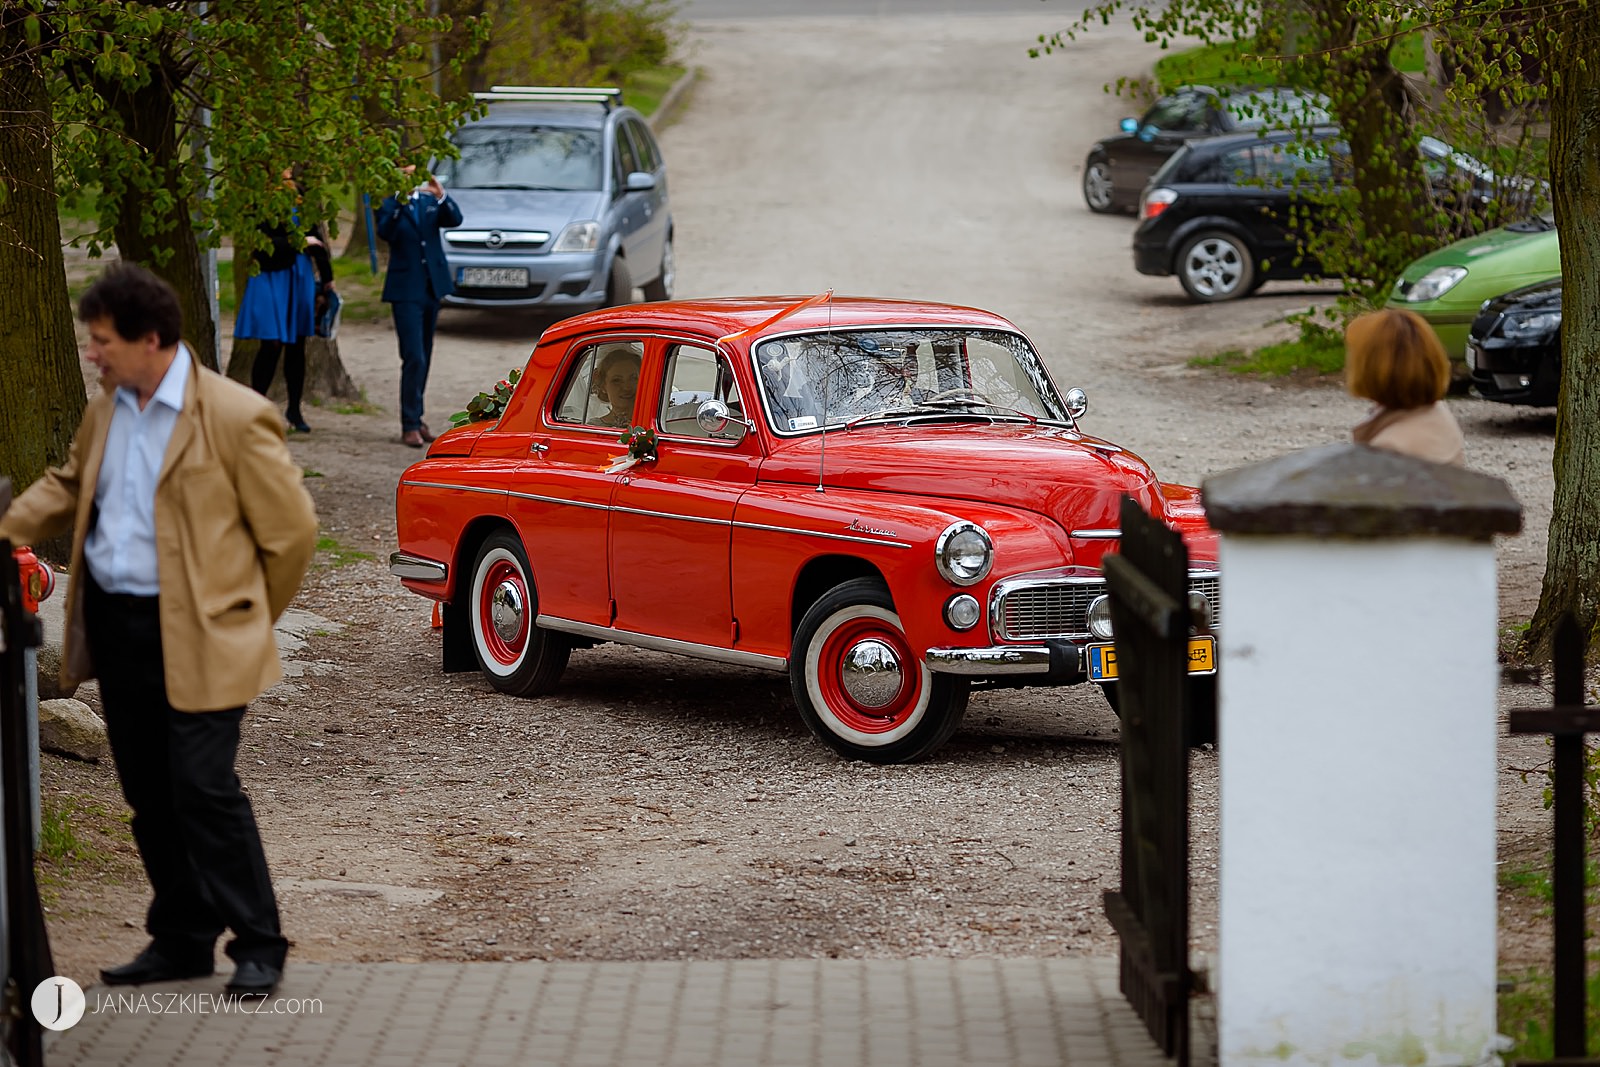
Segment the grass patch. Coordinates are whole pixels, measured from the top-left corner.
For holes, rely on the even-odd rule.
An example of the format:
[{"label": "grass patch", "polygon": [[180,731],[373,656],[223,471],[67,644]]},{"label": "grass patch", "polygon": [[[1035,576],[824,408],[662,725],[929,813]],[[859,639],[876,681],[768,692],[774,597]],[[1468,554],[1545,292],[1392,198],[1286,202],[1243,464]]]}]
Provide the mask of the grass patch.
[{"label": "grass patch", "polygon": [[[1506,1062],[1545,1062],[1554,1059],[1552,1026],[1553,982],[1551,975],[1530,971],[1514,978],[1512,988],[1498,995],[1498,1030],[1512,1039],[1514,1047],[1502,1056]],[[1585,1045],[1588,1056],[1600,1055],[1600,973],[1587,978]],[[1591,963],[1598,957],[1590,956]]]},{"label": "grass patch", "polygon": [[335,567],[343,567],[357,562],[370,560],[374,558],[372,554],[353,549],[343,545],[336,539],[325,535],[319,537],[316,544],[316,550],[331,555],[331,565]]},{"label": "grass patch", "polygon": [[1266,377],[1285,377],[1293,375],[1330,375],[1342,372],[1345,352],[1342,336],[1330,331],[1306,331],[1300,339],[1269,345],[1247,352],[1236,349],[1190,359],[1187,365],[1198,368],[1221,368],[1233,373]]},{"label": "grass patch", "polygon": [[662,99],[671,88],[686,72],[686,68],[681,66],[667,66],[632,72],[624,79],[622,87],[624,103],[646,116],[653,114],[659,107]]},{"label": "grass patch", "polygon": [[[1304,86],[1307,80],[1292,65],[1278,61],[1273,53],[1264,53],[1253,39],[1243,41],[1227,41],[1166,54],[1154,64],[1153,73],[1158,85],[1198,84],[1216,86],[1281,85]],[[1394,44],[1390,57],[1401,73],[1421,73],[1425,67],[1425,47],[1420,30],[1403,34]]]}]

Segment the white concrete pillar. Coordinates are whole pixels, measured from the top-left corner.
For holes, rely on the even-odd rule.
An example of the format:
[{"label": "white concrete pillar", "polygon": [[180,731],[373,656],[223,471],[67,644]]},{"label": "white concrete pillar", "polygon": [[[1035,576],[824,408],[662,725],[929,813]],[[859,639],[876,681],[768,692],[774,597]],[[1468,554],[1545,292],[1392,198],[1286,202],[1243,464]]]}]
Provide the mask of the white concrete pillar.
[{"label": "white concrete pillar", "polygon": [[1207,479],[1203,489],[1208,518],[1220,533],[1224,599],[1219,699],[1220,821],[1218,1024],[1222,1067],[1412,1063],[1437,1067],[1485,1063],[1496,1035],[1495,761],[1498,609],[1492,534],[1519,531],[1521,510],[1504,481],[1357,445],[1335,445],[1302,452]]}]

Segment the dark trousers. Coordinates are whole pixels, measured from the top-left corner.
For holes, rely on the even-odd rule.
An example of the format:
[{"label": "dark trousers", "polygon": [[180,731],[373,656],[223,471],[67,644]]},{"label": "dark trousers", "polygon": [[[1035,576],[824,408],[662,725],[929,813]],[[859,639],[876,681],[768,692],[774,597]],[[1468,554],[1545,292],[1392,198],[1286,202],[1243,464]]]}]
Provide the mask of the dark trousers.
[{"label": "dark trousers", "polygon": [[120,595],[102,591],[85,569],[85,619],[91,656],[97,672],[110,743],[124,796],[133,812],[132,831],[153,890],[146,926],[158,951],[175,963],[210,965],[216,940],[227,927],[235,934],[225,951],[236,961],[253,960],[281,967],[287,951],[267,865],[250,803],[243,792],[234,767],[244,708],[207,712],[179,712],[167,703],[157,598]]},{"label": "dark trousers", "polygon": [[436,299],[421,301],[394,301],[391,306],[401,359],[400,412],[402,433],[420,429],[423,421],[425,392],[431,361],[434,335],[440,304]]},{"label": "dark trousers", "polygon": [[252,368],[251,383],[254,390],[263,395],[267,394],[271,386],[281,351],[287,396],[286,415],[291,422],[302,421],[301,405],[306,369],[305,338],[286,343],[274,340],[261,340]]}]

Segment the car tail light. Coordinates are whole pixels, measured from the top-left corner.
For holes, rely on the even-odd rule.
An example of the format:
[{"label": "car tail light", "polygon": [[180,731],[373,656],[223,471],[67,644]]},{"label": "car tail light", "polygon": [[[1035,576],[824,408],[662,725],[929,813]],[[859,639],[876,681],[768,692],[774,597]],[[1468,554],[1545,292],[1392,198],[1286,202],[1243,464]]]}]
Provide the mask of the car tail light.
[{"label": "car tail light", "polygon": [[1141,219],[1152,219],[1159,215],[1169,206],[1176,201],[1178,193],[1168,188],[1156,188],[1146,191],[1142,199],[1140,215]]}]

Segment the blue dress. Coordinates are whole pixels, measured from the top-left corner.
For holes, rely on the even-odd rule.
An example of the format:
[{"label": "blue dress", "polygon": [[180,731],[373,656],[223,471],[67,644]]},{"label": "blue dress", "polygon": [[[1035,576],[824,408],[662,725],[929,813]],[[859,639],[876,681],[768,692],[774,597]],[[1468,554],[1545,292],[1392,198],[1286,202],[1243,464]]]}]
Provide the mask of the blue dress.
[{"label": "blue dress", "polygon": [[314,307],[318,281],[316,271],[309,257],[302,253],[295,253],[291,266],[278,270],[264,270],[248,279],[237,313],[234,331],[235,338],[269,340],[292,343],[315,334]]}]

